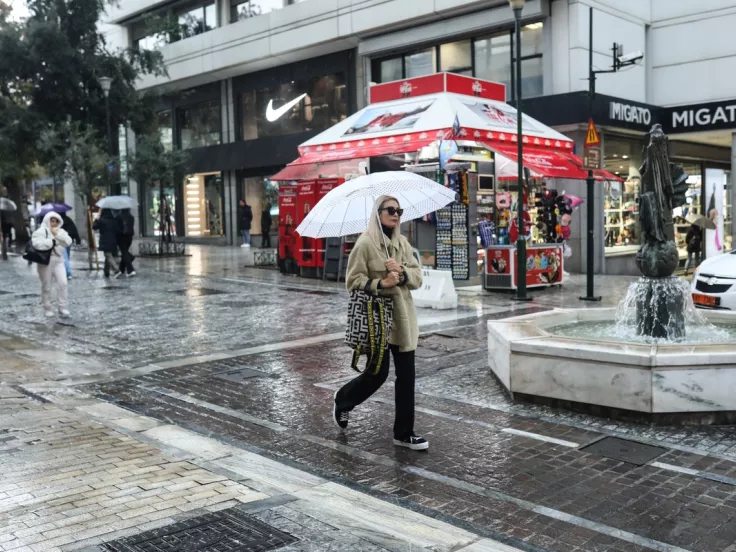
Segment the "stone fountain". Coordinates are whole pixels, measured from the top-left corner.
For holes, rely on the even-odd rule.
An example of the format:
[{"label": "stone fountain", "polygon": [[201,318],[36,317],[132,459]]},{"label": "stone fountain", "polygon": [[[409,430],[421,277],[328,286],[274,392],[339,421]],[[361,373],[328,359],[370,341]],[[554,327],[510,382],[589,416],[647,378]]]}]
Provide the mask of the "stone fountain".
[{"label": "stone fountain", "polygon": [[492,371],[515,399],[547,404],[606,416],[663,423],[692,423],[703,424],[736,423],[736,314],[729,311],[697,311],[692,303],[688,282],[673,276],[680,258],[674,241],[672,210],[685,204],[686,176],[682,168],[668,162],[667,139],[659,125],[653,125],[645,152],[639,208],[642,244],[635,260],[643,276],[631,286],[618,308],[580,309],[561,309],[488,323],[489,363]]}]

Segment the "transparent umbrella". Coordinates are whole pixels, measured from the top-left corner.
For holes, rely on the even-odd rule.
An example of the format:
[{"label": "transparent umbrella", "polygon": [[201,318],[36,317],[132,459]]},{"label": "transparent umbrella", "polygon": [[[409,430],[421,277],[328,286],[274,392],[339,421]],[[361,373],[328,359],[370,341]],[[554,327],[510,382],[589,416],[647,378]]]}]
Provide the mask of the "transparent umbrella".
[{"label": "transparent umbrella", "polygon": [[97,202],[97,207],[104,209],[122,210],[123,209],[134,209],[138,203],[130,196],[118,195],[120,196],[109,196],[104,198]]},{"label": "transparent umbrella", "polygon": [[400,171],[389,171],[362,176],[347,182],[329,192],[308,214],[296,230],[302,236],[315,238],[340,237],[360,233],[366,230],[370,217],[378,214],[372,212],[375,201],[382,195],[390,195],[396,197],[404,211],[401,218],[402,222],[417,219],[444,207],[455,201],[457,195],[454,191],[418,174]]},{"label": "transparent umbrella", "polygon": [[17,206],[14,202],[7,198],[0,197],[0,211],[12,212],[17,210]]}]

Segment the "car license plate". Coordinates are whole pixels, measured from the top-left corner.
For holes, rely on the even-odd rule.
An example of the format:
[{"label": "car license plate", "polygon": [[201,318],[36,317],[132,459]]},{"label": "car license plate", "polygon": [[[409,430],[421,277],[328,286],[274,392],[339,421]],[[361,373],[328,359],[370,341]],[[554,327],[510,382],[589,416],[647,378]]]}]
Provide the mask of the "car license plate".
[{"label": "car license plate", "polygon": [[692,296],[694,304],[699,305],[711,307],[716,307],[720,305],[720,298],[702,294],[694,293],[693,292]]}]

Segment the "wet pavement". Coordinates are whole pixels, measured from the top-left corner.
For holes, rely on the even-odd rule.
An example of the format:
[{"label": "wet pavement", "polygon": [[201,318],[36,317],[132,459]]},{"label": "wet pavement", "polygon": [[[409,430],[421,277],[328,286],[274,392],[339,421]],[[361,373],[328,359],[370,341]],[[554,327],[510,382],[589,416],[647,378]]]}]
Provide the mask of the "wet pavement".
[{"label": "wet pavement", "polygon": [[[242,268],[237,249],[193,247],[191,258],[139,262],[139,279],[106,281],[94,273],[78,272],[71,289],[73,320],[68,326],[43,322],[35,295],[37,280],[17,258],[0,266],[0,377],[0,405],[21,402],[25,408],[57,408],[93,418],[113,431],[129,432],[163,454],[217,474],[259,496],[250,512],[277,529],[301,538],[284,550],[500,550],[496,541],[517,550],[638,552],[643,550],[710,552],[736,550],[736,433],[731,427],[656,427],[619,422],[537,406],[513,403],[488,371],[485,321],[561,306],[578,306],[584,280],[578,276],[562,289],[535,292],[533,303],[515,303],[509,295],[462,290],[459,310],[448,312],[419,311],[422,338],[417,353],[417,431],[431,441],[429,453],[414,453],[392,445],[393,392],[391,384],[353,412],[347,432],[339,432],[330,419],[333,391],[354,375],[349,368],[349,351],[341,344],[347,296],[338,284],[284,277],[274,271]],[[247,480],[233,475],[260,462],[271,462],[269,470],[299,470],[301,480],[317,479],[290,489],[274,489],[250,472]],[[439,524],[433,541],[392,528],[390,517],[421,516],[421,525]],[[606,305],[614,305],[624,293],[630,279],[606,277],[597,280]],[[335,513],[364,506],[372,513],[350,520]],[[611,438],[625,439],[624,448],[645,444],[638,459]],[[228,497],[226,506],[248,511],[248,501]],[[371,526],[365,523],[383,508],[392,513]],[[195,514],[182,510],[173,522],[191,520]],[[175,455],[184,442],[190,453]],[[191,456],[194,449],[214,452]]]}]

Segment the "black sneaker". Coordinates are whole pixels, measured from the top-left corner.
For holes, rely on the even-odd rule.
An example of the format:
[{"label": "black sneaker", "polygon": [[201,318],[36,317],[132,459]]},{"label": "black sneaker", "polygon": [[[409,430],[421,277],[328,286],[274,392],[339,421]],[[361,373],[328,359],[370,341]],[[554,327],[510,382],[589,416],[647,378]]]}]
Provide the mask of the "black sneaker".
[{"label": "black sneaker", "polygon": [[349,417],[349,411],[345,410],[339,410],[337,407],[337,391],[334,395],[333,406],[333,419],[335,423],[338,427],[342,429],[346,429],[348,425]]},{"label": "black sneaker", "polygon": [[394,439],[394,444],[397,446],[408,448],[412,450],[426,450],[429,448],[429,444],[427,440],[421,437],[413,435],[404,439]]}]

